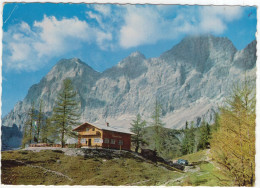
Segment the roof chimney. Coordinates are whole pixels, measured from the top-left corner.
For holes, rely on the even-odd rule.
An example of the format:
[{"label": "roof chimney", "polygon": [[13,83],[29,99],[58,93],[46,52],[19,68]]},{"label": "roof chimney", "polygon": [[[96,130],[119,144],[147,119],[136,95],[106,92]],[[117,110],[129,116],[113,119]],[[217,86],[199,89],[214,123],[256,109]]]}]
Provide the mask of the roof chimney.
[{"label": "roof chimney", "polygon": [[109,127],[109,123],[107,122],[106,121],[107,127]]}]

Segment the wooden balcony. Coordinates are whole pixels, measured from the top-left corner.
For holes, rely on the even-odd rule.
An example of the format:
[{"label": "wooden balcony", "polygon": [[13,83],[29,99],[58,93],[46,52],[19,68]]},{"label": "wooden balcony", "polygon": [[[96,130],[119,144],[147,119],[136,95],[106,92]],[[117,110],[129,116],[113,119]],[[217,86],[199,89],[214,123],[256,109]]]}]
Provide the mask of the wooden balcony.
[{"label": "wooden balcony", "polygon": [[100,132],[98,131],[93,132],[91,131],[92,132],[88,131],[82,131],[84,132],[79,132],[79,135],[92,136],[96,136],[100,135]]}]

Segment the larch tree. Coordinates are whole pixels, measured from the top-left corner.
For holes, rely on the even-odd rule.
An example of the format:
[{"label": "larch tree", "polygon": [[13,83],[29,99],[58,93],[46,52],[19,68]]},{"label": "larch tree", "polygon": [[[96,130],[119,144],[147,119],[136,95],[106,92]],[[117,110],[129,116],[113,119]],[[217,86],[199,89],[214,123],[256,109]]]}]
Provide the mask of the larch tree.
[{"label": "larch tree", "polygon": [[156,100],[155,105],[154,111],[152,115],[152,121],[153,119],[151,126],[155,127],[154,128],[154,133],[155,147],[155,151],[156,149],[158,153],[160,153],[163,146],[162,145],[163,141],[162,128],[164,125],[164,124],[161,119],[162,109],[161,105],[159,104],[158,100]]},{"label": "larch tree", "polygon": [[46,118],[45,117],[44,122],[41,128],[41,142],[46,143],[52,142],[56,136],[55,133],[57,133],[57,131],[55,131],[55,127],[53,126],[52,126],[51,122],[51,118]]},{"label": "larch tree", "polygon": [[134,133],[136,134],[132,135],[132,142],[134,143],[135,147],[135,152],[139,152],[138,151],[140,147],[140,145],[144,144],[145,142],[143,138],[144,130],[144,129],[146,125],[146,121],[145,121],[141,119],[141,115],[139,113],[136,117],[136,118],[131,124],[132,127],[129,129]]},{"label": "larch tree", "polygon": [[42,129],[44,123],[44,119],[43,106],[43,101],[41,100],[40,99],[39,110],[36,116],[36,123],[37,121],[36,130],[36,138],[37,142],[40,142],[40,133]]},{"label": "larch tree", "polygon": [[238,85],[235,87],[231,96],[226,102],[225,106],[220,109],[221,112],[219,118],[219,127],[217,131],[213,133],[211,143],[211,150],[213,158],[215,161],[222,165],[223,169],[235,179],[236,185],[241,186],[253,186],[255,179],[255,120],[256,116],[255,111],[255,106],[256,102],[255,97],[255,84],[247,80],[240,85]]},{"label": "larch tree", "polygon": [[65,136],[68,137],[72,137],[76,136],[72,131],[72,126],[80,125],[78,121],[80,117],[79,110],[80,104],[77,99],[77,92],[74,90],[71,79],[64,79],[63,84],[62,88],[57,97],[57,99],[55,102],[55,106],[53,110],[52,122],[53,122],[55,129],[59,134],[62,148],[63,147],[65,147]]},{"label": "larch tree", "polygon": [[35,109],[34,102],[32,102],[30,107],[27,113],[27,117],[28,117],[26,121],[23,129],[23,134],[22,145],[24,148],[26,144],[30,144],[34,141],[35,133],[35,129],[34,125],[35,127],[36,117],[36,113]]}]

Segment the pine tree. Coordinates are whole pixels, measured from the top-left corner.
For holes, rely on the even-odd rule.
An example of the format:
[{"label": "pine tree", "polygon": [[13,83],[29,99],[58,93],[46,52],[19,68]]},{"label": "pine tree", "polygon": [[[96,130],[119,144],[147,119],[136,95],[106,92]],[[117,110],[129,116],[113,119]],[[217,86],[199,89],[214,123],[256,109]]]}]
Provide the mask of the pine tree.
[{"label": "pine tree", "polygon": [[61,90],[58,95],[53,112],[52,120],[54,124],[54,126],[57,132],[59,132],[60,136],[61,146],[64,147],[65,145],[65,136],[67,136],[71,137],[76,136],[72,131],[72,127],[70,126],[75,126],[79,124],[78,120],[80,116],[79,111],[79,103],[76,98],[77,94],[73,87],[72,83],[70,79],[66,79],[63,81],[63,85]]},{"label": "pine tree", "polygon": [[35,135],[35,129],[36,115],[34,104],[34,102],[32,102],[30,107],[27,113],[28,118],[27,119],[24,126],[23,135],[22,145],[24,148],[26,144],[30,144],[34,141]]},{"label": "pine tree", "polygon": [[189,154],[194,153],[195,147],[195,129],[196,131],[194,124],[194,123],[192,120],[190,128],[188,132],[188,152]]},{"label": "pine tree", "polygon": [[131,123],[132,128],[131,126],[130,130],[134,133],[136,134],[132,136],[132,142],[134,143],[135,147],[135,152],[138,152],[140,145],[145,143],[144,138],[143,140],[144,129],[146,125],[146,121],[144,121],[141,119],[141,115],[139,113],[136,117],[136,120],[133,120],[133,123]]},{"label": "pine tree", "polygon": [[209,124],[204,121],[203,120],[199,129],[200,133],[200,135],[198,148],[199,150],[204,149],[208,148],[207,147],[208,144],[209,146],[209,141],[211,137],[211,133]]},{"label": "pine tree", "polygon": [[162,132],[161,128],[165,125],[164,124],[161,119],[161,115],[162,111],[161,105],[159,103],[157,99],[155,103],[155,108],[153,113],[152,116],[153,121],[151,125],[152,126],[154,127],[154,135],[155,145],[155,149],[159,154],[161,151],[162,147],[163,135],[161,134]]},{"label": "pine tree", "polygon": [[46,143],[53,142],[58,135],[57,136],[57,131],[56,131],[54,126],[52,126],[51,122],[51,118],[45,118],[44,121],[43,125],[42,123],[41,134],[41,142]]},{"label": "pine tree", "polygon": [[40,142],[40,134],[41,130],[44,125],[43,126],[44,120],[43,106],[43,102],[44,101],[40,100],[39,110],[37,115],[36,116],[36,123],[37,121],[36,130],[36,136],[37,142]]},{"label": "pine tree", "polygon": [[184,137],[182,141],[182,154],[184,155],[193,153],[195,151],[196,151],[195,145],[196,147],[195,140],[195,132],[196,128],[194,126],[194,122],[191,122],[191,125],[189,129],[188,124],[188,123],[187,121],[185,126],[184,133]]},{"label": "pine tree", "polygon": [[188,145],[189,140],[189,136],[188,134],[189,130],[188,126],[188,122],[186,120],[185,127],[185,128],[183,132],[184,132],[184,137],[182,141],[182,154],[184,155],[188,154],[189,150],[189,145],[188,147],[189,143]]},{"label": "pine tree", "polygon": [[234,177],[237,185],[242,186],[253,186],[255,179],[255,120],[256,116],[255,111],[255,85],[248,81],[245,81],[244,83],[235,87],[231,96],[226,102],[226,105],[219,110],[221,110],[219,123],[220,125],[218,131],[213,133],[211,143],[211,150],[213,155],[213,159],[217,161],[230,176]]}]

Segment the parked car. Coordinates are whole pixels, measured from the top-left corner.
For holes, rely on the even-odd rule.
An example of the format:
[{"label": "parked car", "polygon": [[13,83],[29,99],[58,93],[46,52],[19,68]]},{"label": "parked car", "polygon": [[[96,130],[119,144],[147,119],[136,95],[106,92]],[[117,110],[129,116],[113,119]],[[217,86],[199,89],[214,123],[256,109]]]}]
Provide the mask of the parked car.
[{"label": "parked car", "polygon": [[188,161],[183,159],[178,159],[177,163],[183,165],[188,165]]}]

